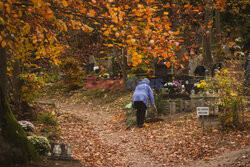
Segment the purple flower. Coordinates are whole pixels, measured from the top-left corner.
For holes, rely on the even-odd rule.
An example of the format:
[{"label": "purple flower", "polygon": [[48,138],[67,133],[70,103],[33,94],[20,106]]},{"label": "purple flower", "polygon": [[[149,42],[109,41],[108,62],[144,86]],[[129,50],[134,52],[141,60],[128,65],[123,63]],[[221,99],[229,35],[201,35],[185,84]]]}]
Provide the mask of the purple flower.
[{"label": "purple flower", "polygon": [[178,86],[182,88],[182,85],[177,81],[173,81],[173,83],[174,83]]},{"label": "purple flower", "polygon": [[22,126],[25,131],[35,131],[36,128],[35,127],[32,123],[28,121],[22,120],[23,121],[18,121],[18,123]]}]

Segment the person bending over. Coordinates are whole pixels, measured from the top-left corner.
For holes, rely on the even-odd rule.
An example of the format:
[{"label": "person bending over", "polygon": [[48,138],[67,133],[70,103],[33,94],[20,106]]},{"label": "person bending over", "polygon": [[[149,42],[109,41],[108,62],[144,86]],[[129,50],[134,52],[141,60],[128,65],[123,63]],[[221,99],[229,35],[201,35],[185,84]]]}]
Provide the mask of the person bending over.
[{"label": "person bending over", "polygon": [[149,79],[145,78],[140,82],[139,83],[136,87],[133,96],[133,106],[137,111],[136,115],[137,125],[140,128],[142,128],[144,123],[146,110],[148,106],[148,100],[149,98],[151,103],[155,109],[156,110],[157,110],[154,99],[153,92],[150,86],[149,85],[150,82]]}]

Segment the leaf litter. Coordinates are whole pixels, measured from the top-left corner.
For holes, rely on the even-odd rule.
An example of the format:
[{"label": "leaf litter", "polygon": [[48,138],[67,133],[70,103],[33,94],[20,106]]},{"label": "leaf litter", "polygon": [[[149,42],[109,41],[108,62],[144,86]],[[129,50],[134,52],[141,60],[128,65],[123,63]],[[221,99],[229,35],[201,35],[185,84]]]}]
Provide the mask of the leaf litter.
[{"label": "leaf litter", "polygon": [[70,143],[72,147],[72,155],[75,159],[79,159],[84,166],[173,166],[184,165],[196,160],[209,160],[225,152],[244,148],[249,145],[250,141],[249,130],[224,132],[215,128],[210,131],[206,131],[202,137],[200,123],[193,113],[188,113],[187,116],[171,121],[163,121],[151,123],[141,129],[134,127],[127,127],[124,122],[125,117],[125,113],[122,109],[121,101],[129,101],[131,94],[126,97],[115,100],[110,103],[106,104],[93,100],[79,99],[77,95],[71,97],[63,100],[61,99],[57,101],[57,115],[60,123],[59,128],[61,132],[59,142]]}]

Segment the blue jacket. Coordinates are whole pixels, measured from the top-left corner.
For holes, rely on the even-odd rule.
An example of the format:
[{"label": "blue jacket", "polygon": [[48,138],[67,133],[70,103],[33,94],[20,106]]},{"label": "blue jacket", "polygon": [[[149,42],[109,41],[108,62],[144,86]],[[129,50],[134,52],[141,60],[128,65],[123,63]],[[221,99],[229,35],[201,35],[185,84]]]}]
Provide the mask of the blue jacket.
[{"label": "blue jacket", "polygon": [[146,106],[148,107],[148,99],[150,99],[151,104],[154,105],[155,103],[154,99],[153,92],[147,81],[143,81],[141,82],[136,86],[135,91],[133,95],[133,104],[135,100],[136,101],[143,101]]}]

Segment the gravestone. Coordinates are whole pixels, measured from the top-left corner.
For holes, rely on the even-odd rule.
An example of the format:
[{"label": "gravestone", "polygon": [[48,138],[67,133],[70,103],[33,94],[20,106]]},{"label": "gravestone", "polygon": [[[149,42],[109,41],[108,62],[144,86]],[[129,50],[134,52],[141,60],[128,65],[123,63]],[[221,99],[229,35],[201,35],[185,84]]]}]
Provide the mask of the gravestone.
[{"label": "gravestone", "polygon": [[68,143],[67,148],[64,143],[57,143],[51,142],[50,145],[51,145],[51,149],[50,151],[51,155],[47,158],[53,160],[74,160],[71,156],[71,148],[69,144]]},{"label": "gravestone", "polygon": [[175,114],[176,112],[176,102],[172,101],[170,103],[170,114]]}]

